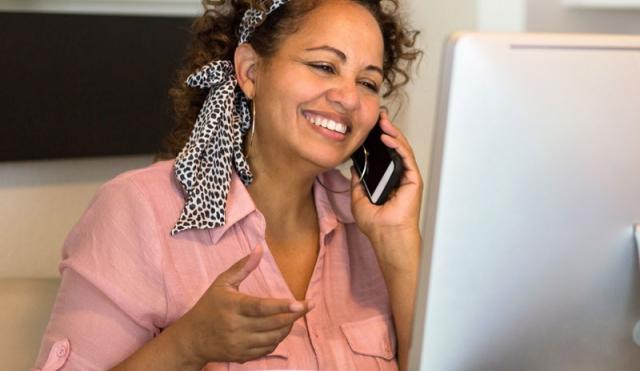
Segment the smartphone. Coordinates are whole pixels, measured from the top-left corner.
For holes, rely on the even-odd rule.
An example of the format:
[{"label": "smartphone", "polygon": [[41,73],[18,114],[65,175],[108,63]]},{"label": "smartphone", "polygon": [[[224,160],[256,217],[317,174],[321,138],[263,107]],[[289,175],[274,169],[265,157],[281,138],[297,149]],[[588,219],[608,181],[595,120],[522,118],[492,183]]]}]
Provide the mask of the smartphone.
[{"label": "smartphone", "polygon": [[384,145],[380,138],[383,132],[379,125],[380,119],[378,121],[369,134],[362,146],[357,149],[351,156],[355,169],[368,196],[370,201],[374,204],[381,205],[387,200],[391,192],[398,186],[404,170],[403,164],[401,158],[395,150]]}]

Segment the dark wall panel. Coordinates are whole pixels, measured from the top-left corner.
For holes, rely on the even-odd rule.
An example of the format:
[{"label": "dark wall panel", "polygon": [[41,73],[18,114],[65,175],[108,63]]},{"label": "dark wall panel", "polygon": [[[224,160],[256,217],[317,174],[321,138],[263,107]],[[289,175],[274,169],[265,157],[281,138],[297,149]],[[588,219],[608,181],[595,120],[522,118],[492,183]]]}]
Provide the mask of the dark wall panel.
[{"label": "dark wall panel", "polygon": [[53,158],[156,153],[160,148],[161,141],[173,126],[168,91],[176,69],[181,61],[187,41],[190,19],[184,18],[0,13],[0,161]]}]

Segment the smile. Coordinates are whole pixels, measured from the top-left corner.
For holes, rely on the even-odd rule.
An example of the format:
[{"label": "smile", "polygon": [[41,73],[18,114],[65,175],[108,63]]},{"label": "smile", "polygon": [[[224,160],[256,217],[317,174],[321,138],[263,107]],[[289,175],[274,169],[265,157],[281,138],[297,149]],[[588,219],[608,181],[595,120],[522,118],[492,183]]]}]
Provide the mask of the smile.
[{"label": "smile", "polygon": [[347,130],[347,125],[335,121],[321,116],[305,113],[304,115],[306,119],[315,125],[320,126],[329,130],[334,131],[338,133],[345,134]]}]

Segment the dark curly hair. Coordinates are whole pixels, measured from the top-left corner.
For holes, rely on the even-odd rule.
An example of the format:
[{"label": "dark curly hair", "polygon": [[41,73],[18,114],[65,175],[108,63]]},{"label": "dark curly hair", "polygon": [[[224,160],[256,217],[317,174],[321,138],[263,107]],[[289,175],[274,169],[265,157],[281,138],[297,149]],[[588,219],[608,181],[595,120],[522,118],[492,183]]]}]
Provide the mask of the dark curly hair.
[{"label": "dark curly hair", "polygon": [[[213,60],[233,60],[236,47],[238,43],[238,27],[245,11],[250,8],[266,9],[270,4],[270,0],[203,0],[204,14],[193,22],[191,29],[192,36],[181,68],[177,72],[175,81],[169,93],[172,100],[176,124],[174,130],[164,141],[165,152],[159,155],[159,159],[175,158],[188,139],[200,109],[208,92],[204,90],[189,87],[184,82],[189,75]],[[350,0],[367,8],[378,22],[382,33],[384,45],[383,72],[384,70],[383,97],[396,96],[400,88],[409,81],[409,73],[412,63],[421,56],[422,52],[414,48],[415,42],[419,32],[408,28],[400,16],[398,0]],[[249,42],[260,56],[268,58],[275,54],[280,43],[286,36],[295,32],[306,14],[315,8],[322,0],[291,0],[266,17],[263,23],[254,30]]]}]

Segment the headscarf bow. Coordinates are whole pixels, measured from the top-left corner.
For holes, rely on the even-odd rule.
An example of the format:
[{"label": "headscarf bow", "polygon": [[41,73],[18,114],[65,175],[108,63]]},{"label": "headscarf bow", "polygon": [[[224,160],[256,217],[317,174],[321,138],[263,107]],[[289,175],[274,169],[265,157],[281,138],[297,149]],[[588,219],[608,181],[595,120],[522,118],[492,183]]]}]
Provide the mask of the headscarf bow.
[{"label": "headscarf bow", "polygon": [[[245,185],[252,183],[253,177],[242,150],[243,137],[250,129],[252,120],[249,108],[249,100],[238,86],[232,61],[226,60],[215,60],[187,78],[186,84],[194,88],[209,89],[207,97],[200,111],[191,134],[186,144],[177,157],[175,163],[175,175],[185,191],[185,206],[177,222],[171,231],[172,235],[192,228],[201,229],[218,227],[225,224],[225,211],[232,170],[236,171]],[[254,30],[268,15],[288,0],[274,0],[266,12],[251,8],[244,13],[239,29],[239,45],[247,42]]]}]

